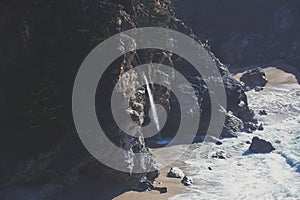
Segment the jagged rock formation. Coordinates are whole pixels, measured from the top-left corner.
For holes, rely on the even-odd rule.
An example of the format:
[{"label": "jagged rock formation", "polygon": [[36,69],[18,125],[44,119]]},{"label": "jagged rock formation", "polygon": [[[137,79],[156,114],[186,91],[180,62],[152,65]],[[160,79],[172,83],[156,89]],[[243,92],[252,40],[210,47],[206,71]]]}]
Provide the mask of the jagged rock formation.
[{"label": "jagged rock formation", "polygon": [[243,121],[237,117],[232,114],[232,112],[228,112],[226,115],[224,126],[223,130],[221,135],[224,137],[237,137],[236,133],[241,131],[243,128]]},{"label": "jagged rock formation", "polygon": [[[198,38],[184,22],[176,17],[171,0],[148,1],[142,0],[121,1],[117,0],[111,1],[106,0],[74,1],[64,0],[50,4],[45,0],[40,1],[32,0],[16,4],[14,0],[0,2],[1,16],[0,27],[1,33],[0,66],[1,74],[0,108],[7,107],[2,114],[6,119],[1,118],[1,146],[4,150],[0,154],[6,154],[1,161],[0,170],[6,175],[0,180],[0,184],[17,184],[37,182],[41,181],[68,184],[75,183],[80,173],[103,178],[129,180],[141,180],[145,178],[151,182],[155,179],[158,173],[132,175],[118,172],[103,165],[88,154],[79,141],[71,142],[78,139],[73,123],[71,107],[71,95],[74,79],[81,62],[90,50],[103,40],[116,33],[136,27],[151,26],[159,26],[168,27],[184,33],[200,42]],[[157,62],[173,67],[185,75],[192,84],[196,92],[201,110],[201,122],[199,126],[198,134],[206,134],[210,118],[210,108],[211,102],[205,82],[202,78],[195,74],[187,62],[167,52],[152,50],[142,50],[128,54],[112,63],[101,80],[105,87],[100,87],[96,96],[96,108],[99,120],[107,131],[107,137],[118,146],[128,150],[128,158],[129,162],[131,153],[140,152],[149,152],[142,137],[135,138],[124,135],[112,121],[109,103],[109,94],[121,74],[142,63]],[[228,120],[223,136],[228,136],[229,129],[234,128],[238,130],[241,120],[245,123],[255,121],[253,112],[249,109],[246,95],[242,85],[231,76],[226,67],[212,53],[208,52],[222,75],[228,99],[227,111],[231,111],[231,120]],[[119,89],[129,101],[129,110],[134,121],[141,125],[145,124],[149,119],[149,100],[146,93],[137,91],[132,97],[131,85],[133,77],[128,77],[125,88]],[[165,130],[171,134],[177,133],[173,121],[177,122],[179,114],[173,108],[177,106],[171,92],[164,87],[152,85],[153,92],[156,102],[162,105],[167,112],[172,112],[173,117],[166,125]],[[154,160],[145,160],[146,164],[156,165]],[[149,82],[155,72],[149,69]],[[20,165],[19,169],[13,169],[8,166]],[[141,61],[134,59],[138,52]],[[149,138],[148,143],[159,138]],[[173,77],[166,75],[166,82]],[[10,86],[4,89],[5,84]],[[14,82],[10,83],[13,76]],[[203,48],[207,48],[204,43]]]},{"label": "jagged rock formation", "polygon": [[264,140],[257,137],[254,137],[252,140],[251,146],[249,147],[249,151],[253,153],[269,153],[273,151],[274,149],[275,151],[275,149],[270,142]]},{"label": "jagged rock formation", "polygon": [[176,178],[183,178],[185,175],[183,171],[177,167],[172,167],[167,174],[167,177]]},{"label": "jagged rock formation", "polygon": [[[208,40],[209,45],[214,53],[225,63],[231,65],[231,67],[258,66],[268,65],[277,60],[281,60],[285,63],[293,66],[299,70],[299,64],[300,60],[298,55],[300,54],[300,3],[296,0],[291,0],[287,1],[283,0],[272,1],[264,0],[254,0],[250,1],[244,0],[239,1],[229,0],[220,3],[218,0],[202,1],[186,0],[177,1],[178,12],[177,13],[200,37],[202,41]],[[284,67],[284,65],[278,64],[277,67]]]},{"label": "jagged rock formation", "polygon": [[189,186],[193,184],[193,182],[192,178],[188,176],[184,176],[181,182],[182,182],[182,184],[186,185],[184,186]]},{"label": "jagged rock formation", "polygon": [[260,68],[257,67],[257,68],[250,70],[249,70],[242,75],[240,79],[245,85],[245,87],[249,90],[250,90],[257,87],[263,87],[267,84],[268,80],[267,80],[265,72]]}]

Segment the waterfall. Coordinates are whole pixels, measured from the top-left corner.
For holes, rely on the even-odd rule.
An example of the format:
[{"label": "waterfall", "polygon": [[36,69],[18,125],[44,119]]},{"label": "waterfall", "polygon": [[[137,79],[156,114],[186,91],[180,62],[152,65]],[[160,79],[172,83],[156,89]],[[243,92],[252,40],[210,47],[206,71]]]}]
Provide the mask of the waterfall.
[{"label": "waterfall", "polygon": [[156,107],[154,101],[153,95],[151,90],[149,84],[148,80],[145,74],[144,75],[145,82],[146,84],[146,88],[148,92],[150,103],[152,113],[154,122],[156,126],[158,133],[160,130],[159,120],[158,117]]}]

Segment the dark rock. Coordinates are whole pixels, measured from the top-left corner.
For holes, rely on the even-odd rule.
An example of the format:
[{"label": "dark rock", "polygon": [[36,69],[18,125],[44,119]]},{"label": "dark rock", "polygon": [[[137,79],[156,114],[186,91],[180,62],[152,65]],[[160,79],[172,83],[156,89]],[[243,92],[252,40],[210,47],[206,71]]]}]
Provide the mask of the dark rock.
[{"label": "dark rock", "polygon": [[237,137],[237,132],[241,131],[243,128],[243,121],[237,117],[233,115],[233,113],[232,112],[228,112],[226,115],[225,121],[222,133],[221,134],[222,137]]},{"label": "dark rock", "polygon": [[251,146],[249,147],[249,151],[253,153],[269,153],[273,151],[274,149],[275,151],[275,149],[270,142],[264,140],[257,137],[254,137],[252,140]]},{"label": "dark rock", "polygon": [[260,110],[258,114],[261,115],[267,115],[267,111],[265,110]]},{"label": "dark rock", "polygon": [[154,170],[156,171],[148,172],[146,175],[147,180],[152,181],[150,182],[154,182],[154,180],[159,176],[160,172],[159,170]]},{"label": "dark rock", "polygon": [[276,140],[275,143],[277,144],[281,144],[281,141],[280,140]]},{"label": "dark rock", "polygon": [[176,178],[183,178],[185,175],[183,171],[177,167],[172,167],[168,173],[167,172],[167,177]]},{"label": "dark rock", "polygon": [[255,115],[253,111],[248,107],[248,101],[247,97],[245,93],[244,87],[241,82],[238,81],[234,79],[234,78],[230,76],[225,74],[223,77],[223,81],[225,86],[226,94],[228,99],[227,104],[227,110],[232,112],[232,114],[240,119],[244,122],[251,121],[255,121],[254,116],[255,118]]},{"label": "dark rock", "polygon": [[268,82],[266,76],[265,72],[260,68],[258,67],[254,69],[248,71],[244,74],[242,76],[240,79],[245,85],[245,86],[250,88],[251,89],[258,87],[264,87],[267,83]]},{"label": "dark rock", "polygon": [[251,144],[251,142],[250,141],[246,141],[246,144]]},{"label": "dark rock", "polygon": [[264,130],[263,124],[262,123],[258,126],[257,130],[261,131]]},{"label": "dark rock", "polygon": [[135,191],[141,192],[154,190],[155,188],[151,182],[147,181],[142,181],[144,182],[140,182],[134,185],[134,187],[133,185],[131,189]]},{"label": "dark rock", "polygon": [[212,168],[210,167],[207,168],[210,170],[212,170]]},{"label": "dark rock", "polygon": [[[300,57],[300,33],[299,1],[274,1],[274,3],[266,5],[265,1],[259,0],[252,0],[245,3],[234,1],[228,1],[224,2],[224,6],[219,6],[219,1],[189,1],[189,4],[184,1],[179,1],[179,14],[189,21],[192,28],[203,35],[203,40],[208,39],[221,60],[232,65],[232,68],[244,65],[249,66],[255,64],[260,64],[269,63],[275,60],[281,59],[286,63],[294,66],[299,69]],[[227,24],[226,28],[219,28],[225,24]],[[242,22],[248,22],[246,27]],[[211,20],[206,20],[208,15]],[[211,13],[219,13],[212,16]],[[232,9],[236,10],[233,15]]]},{"label": "dark rock", "polygon": [[253,131],[249,128],[248,128],[244,130],[246,131],[244,132],[249,133],[253,133]]},{"label": "dark rock", "polygon": [[159,187],[161,188],[157,187],[154,189],[158,191],[162,194],[165,193],[169,192],[168,191],[167,187]]},{"label": "dark rock", "polygon": [[205,139],[206,142],[212,142],[216,144],[217,145],[222,145],[222,142],[217,138],[213,136],[206,136]]},{"label": "dark rock", "polygon": [[226,157],[225,152],[221,151],[218,151],[212,155],[212,158],[222,159],[226,159]]},{"label": "dark rock", "polygon": [[184,176],[181,182],[182,182],[182,184],[186,185],[184,186],[189,186],[193,184],[193,181],[191,177],[185,176]]},{"label": "dark rock", "polygon": [[263,89],[263,87],[257,86],[253,89],[257,92],[264,90]]},{"label": "dark rock", "polygon": [[251,122],[246,122],[245,124],[244,122],[244,127],[248,132],[250,130],[252,132],[256,130],[257,130],[258,127],[255,123]]},{"label": "dark rock", "polygon": [[[22,125],[14,127],[14,131],[6,134],[8,138],[15,132],[19,142],[17,151],[13,148],[14,155],[23,154],[27,157],[34,158],[42,152],[50,152],[38,159],[29,159],[29,169],[26,164],[15,177],[15,182],[29,183],[52,180],[61,183],[73,184],[80,174],[86,173],[92,176],[97,173],[99,177],[109,177],[110,179],[125,180],[129,175],[116,172],[101,165],[94,159],[85,155],[86,149],[80,148],[82,144],[75,145],[66,136],[74,132],[72,116],[66,118],[70,102],[68,98],[64,98],[68,91],[72,91],[74,78],[77,72],[77,68],[86,54],[102,40],[121,31],[134,28],[141,23],[140,14],[140,4],[133,1],[123,1],[124,6],[120,6],[114,1],[99,1],[93,0],[84,3],[77,1],[61,1],[57,4],[48,4],[43,1],[30,1],[17,8],[13,3],[1,3],[2,7],[11,12],[4,12],[1,16],[8,19],[13,18],[13,23],[8,20],[1,20],[1,26],[5,36],[1,48],[1,62],[3,83],[10,82],[10,74],[18,76],[4,95],[4,99],[11,99],[15,102],[13,112],[9,108],[3,115],[15,122],[16,111],[18,115],[18,120],[22,121]],[[100,87],[96,94],[101,101],[96,100],[96,109],[107,133],[107,137],[114,143],[128,151],[131,150],[135,153],[148,152],[143,141],[134,138],[130,138],[121,132],[110,116],[111,100],[109,95],[114,86],[115,79],[119,76],[120,67],[117,63],[111,71],[107,71],[102,80],[105,87]],[[210,51],[209,53],[221,72],[228,100],[227,109],[232,111],[233,117],[227,117],[223,136],[234,136],[234,132],[238,130],[240,122],[237,117],[245,122],[253,120],[253,112],[249,109],[246,95],[242,84],[230,76],[226,68]],[[147,103],[144,92],[140,91],[130,99],[129,111],[133,120],[140,125],[147,121],[146,109]],[[181,22],[177,24],[171,21],[173,13],[168,12],[172,9],[165,0],[163,11],[158,9],[156,14],[160,15],[159,20],[159,25],[170,25],[170,28],[192,35],[190,29]],[[199,86],[198,90],[201,108],[209,108],[209,91],[203,92],[204,83],[193,84]],[[153,188],[152,182],[158,173],[151,173],[146,175],[148,180],[140,183],[140,188],[149,190]],[[24,127],[30,127],[33,122],[39,122],[40,128],[24,131]],[[168,105],[168,93],[159,92],[163,95],[162,105]],[[57,145],[61,138],[68,140],[69,145]],[[209,118],[210,112],[204,109],[202,117]],[[129,56],[125,56],[123,62],[131,66]],[[31,108],[25,108],[34,101],[40,102]],[[150,26],[156,26],[157,19],[152,18]],[[145,166],[156,165],[152,158]],[[10,97],[10,91],[23,91]],[[23,142],[22,138],[35,138],[29,142]],[[155,63],[162,59],[158,56],[152,56],[153,58],[158,57],[157,60],[148,60]],[[47,141],[47,147],[40,145],[40,141]],[[17,140],[13,140],[6,146],[13,146]],[[61,66],[61,60],[73,62],[65,62],[62,70]],[[28,146],[36,148],[23,152]],[[36,96],[37,91],[44,91],[42,95]],[[48,48],[40,48],[43,41]],[[51,119],[43,119],[46,113]],[[135,179],[140,179],[139,175],[133,175]],[[192,71],[186,75],[195,76]],[[11,22],[19,27],[10,26]],[[5,66],[9,66],[10,70],[6,70]],[[148,162],[146,158],[140,161]],[[181,70],[188,69],[183,66]],[[90,25],[90,21],[96,22]],[[197,40],[197,36],[192,36]],[[52,115],[56,120],[52,120]],[[66,56],[65,52],[69,52]],[[41,70],[40,66],[44,66]],[[47,108],[44,112],[43,108]]]}]

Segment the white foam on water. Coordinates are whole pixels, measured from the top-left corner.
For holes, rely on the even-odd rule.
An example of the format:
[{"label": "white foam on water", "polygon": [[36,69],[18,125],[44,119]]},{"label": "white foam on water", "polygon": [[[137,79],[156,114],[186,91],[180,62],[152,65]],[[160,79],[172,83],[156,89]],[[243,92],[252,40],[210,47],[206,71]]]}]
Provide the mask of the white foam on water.
[{"label": "white foam on water", "polygon": [[[249,105],[257,113],[264,108],[269,115],[263,116],[257,115],[259,121],[264,124],[264,131],[257,131],[252,134],[240,133],[238,138],[224,139],[222,145],[218,146],[210,143],[190,145],[191,149],[188,155],[180,167],[189,175],[193,178],[194,183],[185,193],[169,198],[173,200],[190,199],[275,199],[300,199],[300,94],[300,85],[279,85],[277,86],[269,86],[260,92],[252,91],[248,93]],[[249,146],[245,141],[251,141],[254,136],[258,136],[272,143],[276,150],[269,154],[251,154],[247,153]],[[211,158],[211,154],[217,151],[224,151],[227,155],[227,160]],[[208,170],[209,166],[212,170]]]}]

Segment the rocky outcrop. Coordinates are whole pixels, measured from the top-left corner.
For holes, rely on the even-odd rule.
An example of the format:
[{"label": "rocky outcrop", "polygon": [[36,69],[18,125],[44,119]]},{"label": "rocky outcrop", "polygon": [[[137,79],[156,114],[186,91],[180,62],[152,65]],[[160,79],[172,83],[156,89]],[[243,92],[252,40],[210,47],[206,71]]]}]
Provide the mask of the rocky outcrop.
[{"label": "rocky outcrop", "polygon": [[[17,169],[9,169],[13,175],[9,179],[11,184],[41,182],[54,182],[68,185],[76,182],[80,173],[88,176],[112,179],[132,179],[150,187],[158,173],[132,175],[120,173],[103,165],[88,154],[80,142],[73,143],[71,138],[77,137],[72,118],[71,94],[75,77],[80,64],[87,54],[99,43],[116,33],[137,27],[152,26],[168,27],[187,34],[201,43],[200,40],[184,22],[176,17],[170,0],[107,1],[109,0],[73,1],[62,0],[56,3],[30,0],[22,3],[13,0],[0,2],[1,18],[0,23],[1,39],[0,59],[1,85],[10,85],[0,93],[8,104],[5,113],[0,113],[7,119],[3,126],[7,126],[7,130],[0,133],[3,138],[1,146],[5,144],[5,152],[13,152],[12,156],[19,155],[9,160],[18,160],[5,166],[21,166]],[[196,91],[201,111],[201,121],[199,134],[205,134],[210,120],[210,94],[203,79],[191,69],[188,64],[168,52],[149,50],[141,50],[127,55],[115,61],[107,70],[101,80],[105,87],[101,87],[97,90],[96,99],[96,109],[99,120],[108,137],[115,145],[128,151],[128,166],[132,167],[132,153],[149,152],[145,142],[141,137],[137,138],[131,137],[123,133],[116,125],[111,117],[111,107],[110,95],[116,81],[123,72],[139,64],[153,62],[168,65],[180,70],[193,85]],[[249,109],[246,95],[242,85],[232,77],[225,66],[209,50],[205,43],[203,47],[210,53],[208,59],[213,59],[221,74],[228,99],[227,111],[231,111],[232,115],[227,118],[224,135],[231,135],[240,128],[240,119],[244,122],[253,121],[253,112]],[[125,85],[121,90],[129,101],[129,111],[133,120],[140,125],[146,124],[149,119],[149,100],[144,92],[131,93],[133,81],[130,76]],[[172,95],[170,91],[162,87],[153,85],[157,103],[162,104],[166,111],[178,118],[179,113],[170,109],[178,106],[175,101],[170,101]],[[166,124],[165,132],[172,133],[177,127],[170,121]],[[154,160],[141,159],[146,164],[157,166]],[[137,53],[141,56],[141,63],[135,58]],[[164,80],[168,81],[173,76],[166,76]],[[13,76],[15,81],[10,84]],[[149,140],[156,140],[159,138],[151,138]]]},{"label": "rocky outcrop", "polygon": [[222,159],[226,159],[226,155],[224,151],[218,151],[214,153],[213,153],[211,157],[213,158]]},{"label": "rocky outcrop", "polygon": [[[177,2],[179,8],[178,11],[180,16],[185,19],[185,22],[191,26],[195,32],[199,34],[202,41],[208,40],[212,50],[225,63],[237,68],[245,66],[260,65],[267,65],[278,59],[299,69],[300,60],[298,55],[300,54],[300,2],[295,0],[287,1],[277,1],[270,4],[263,0],[241,1],[227,1],[221,4],[218,0],[211,0],[206,2],[190,0],[182,0]],[[278,64],[279,67],[284,65]],[[209,15],[209,20],[206,19]],[[247,26],[244,25],[247,21]]]},{"label": "rocky outcrop", "polygon": [[167,177],[176,178],[183,178],[185,175],[183,171],[177,167],[172,167],[168,173],[167,172]]},{"label": "rocky outcrop", "polygon": [[266,110],[260,110],[258,114],[261,115],[268,115]]},{"label": "rocky outcrop", "polygon": [[248,90],[259,87],[264,87],[267,83],[268,82],[266,76],[265,72],[260,68],[256,68],[251,70],[250,70],[244,73],[240,79],[245,85],[245,86],[247,89]]},{"label": "rocky outcrop", "polygon": [[184,176],[181,182],[183,184],[186,186],[189,186],[193,184],[193,179],[192,178],[188,176]]},{"label": "rocky outcrop", "polygon": [[226,115],[224,126],[221,136],[224,137],[237,137],[237,132],[240,132],[243,128],[243,121],[237,117],[233,115],[233,113],[232,112],[228,112]]},{"label": "rocky outcrop", "polygon": [[269,153],[273,151],[274,149],[275,151],[275,149],[270,142],[264,140],[257,137],[254,137],[252,140],[251,146],[249,147],[249,151],[253,153]]}]

